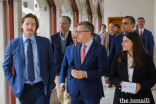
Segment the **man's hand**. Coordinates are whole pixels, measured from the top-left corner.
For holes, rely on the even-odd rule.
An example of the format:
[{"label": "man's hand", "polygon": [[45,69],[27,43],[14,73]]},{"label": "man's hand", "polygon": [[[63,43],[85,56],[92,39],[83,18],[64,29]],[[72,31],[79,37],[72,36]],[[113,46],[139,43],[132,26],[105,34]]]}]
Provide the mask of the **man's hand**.
[{"label": "man's hand", "polygon": [[71,71],[71,73],[74,78],[81,79],[86,77],[86,75],[85,71],[78,71],[74,69]]},{"label": "man's hand", "polygon": [[110,83],[109,77],[106,77],[105,79],[105,83],[108,84]]},{"label": "man's hand", "polygon": [[60,85],[60,91],[63,92],[65,91],[65,85]]},{"label": "man's hand", "polygon": [[73,77],[77,74],[75,69],[74,68],[71,72],[71,74]]}]

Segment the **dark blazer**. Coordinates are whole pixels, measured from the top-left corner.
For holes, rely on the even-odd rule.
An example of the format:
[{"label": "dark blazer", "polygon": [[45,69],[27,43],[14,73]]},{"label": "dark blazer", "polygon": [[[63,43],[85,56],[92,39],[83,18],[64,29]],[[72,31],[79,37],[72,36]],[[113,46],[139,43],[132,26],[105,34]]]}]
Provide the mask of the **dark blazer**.
[{"label": "dark blazer", "polygon": [[72,91],[72,97],[76,97],[79,91],[80,91],[81,96],[87,100],[98,100],[102,98],[103,95],[104,97],[103,87],[101,79],[102,76],[106,75],[107,71],[107,63],[106,58],[107,60],[107,55],[105,47],[98,43],[93,40],[93,42],[88,51],[87,55],[86,55],[84,60],[81,66],[80,55],[81,43],[75,46],[74,51],[73,60],[70,67],[70,72],[71,74],[71,70],[75,69],[78,70],[86,71],[87,75],[87,78],[79,79],[74,78],[73,80]]},{"label": "dark blazer", "polygon": [[[15,97],[17,98],[20,97],[21,94],[23,90],[25,81],[25,60],[23,42],[23,35],[22,35],[17,38],[12,40],[11,39],[6,49],[5,54],[3,66],[4,73],[13,92]],[[35,34],[37,44],[38,54],[39,58],[40,74],[43,80],[44,84],[44,90],[45,94],[50,93],[51,93],[51,91],[55,86],[54,80],[55,78],[55,71],[54,73],[55,66],[53,54],[50,44],[49,39],[43,37],[37,36]],[[11,69],[13,65],[14,63],[14,72],[12,75],[12,71]]]},{"label": "dark blazer", "polygon": [[[54,58],[56,66],[55,71],[57,76],[59,76],[61,71],[61,65],[63,60],[64,54],[62,54],[62,52],[60,42],[60,32],[57,33],[52,35],[51,38],[51,46],[54,54]],[[73,42],[73,41],[71,37],[71,31],[69,31],[67,39],[66,47],[74,43]]]},{"label": "dark blazer", "polygon": [[100,36],[94,33],[93,35],[93,39],[100,44],[101,44],[101,40]]},{"label": "dark blazer", "polygon": [[111,43],[111,47],[109,51],[109,54],[107,60],[108,64],[106,65],[108,65],[108,69],[106,77],[109,77],[110,69],[111,63],[113,59],[113,55],[121,51],[122,51],[122,45],[121,45],[123,41],[123,37],[124,33],[121,34],[117,36],[113,37],[113,39]]},{"label": "dark blazer", "polygon": [[69,70],[68,70],[71,63],[73,59],[73,52],[75,45],[76,44],[73,44],[71,45],[67,47],[66,47],[64,56],[61,68],[60,81],[60,83],[65,83],[65,79],[67,76],[67,87],[66,85],[67,91],[70,95],[71,93],[72,85],[73,79],[73,77],[72,79],[69,73]]},{"label": "dark blazer", "polygon": [[[123,39],[124,33],[121,34],[117,36],[113,37],[113,41],[111,42],[111,46],[109,54],[107,60],[108,64],[108,68],[106,69],[108,69],[106,77],[110,77],[109,76],[110,71],[111,63],[113,59],[114,54],[118,53],[118,52],[122,51],[122,45],[121,45],[123,41]],[[144,39],[142,38],[143,46],[144,44]]]},{"label": "dark blazer", "polygon": [[[142,37],[144,40],[144,47],[147,52],[148,53],[152,55],[153,57],[153,44],[154,46],[153,41],[153,36],[151,32],[149,30],[145,29],[144,30],[144,31],[142,35]],[[133,30],[139,34],[139,29],[135,29],[137,30]]]},{"label": "dark blazer", "polygon": [[[103,36],[101,44],[106,47],[107,55],[108,57],[110,49],[109,48],[109,44],[110,46],[109,41],[109,32],[107,32],[103,34]],[[120,32],[116,33],[115,32],[115,36],[119,35]],[[113,37],[114,37],[114,36],[113,35]]]},{"label": "dark blazer", "polygon": [[125,92],[121,92],[120,86],[119,85],[121,81],[124,81],[129,82],[128,77],[128,67],[127,58],[126,56],[124,64],[120,64],[118,63],[119,53],[114,56],[113,61],[111,65],[110,76],[110,82],[116,87],[114,99],[114,103],[112,104],[120,104],[119,101],[120,98],[127,99],[131,99],[129,98],[135,99],[139,99],[150,98],[150,104],[155,104],[154,101],[153,96],[151,90],[151,88],[155,85],[156,79],[156,73],[155,66],[153,61],[153,57],[149,54],[145,54],[144,53],[143,58],[145,62],[143,68],[135,69],[134,70],[132,80],[132,82],[137,83],[138,83],[142,86],[141,87],[140,91],[136,94],[126,94]]}]

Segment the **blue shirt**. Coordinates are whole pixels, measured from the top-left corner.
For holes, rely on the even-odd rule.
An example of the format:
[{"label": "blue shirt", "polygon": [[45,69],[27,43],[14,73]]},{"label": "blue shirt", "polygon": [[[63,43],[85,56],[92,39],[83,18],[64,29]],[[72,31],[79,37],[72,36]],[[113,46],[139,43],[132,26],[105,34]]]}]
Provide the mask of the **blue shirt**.
[{"label": "blue shirt", "polygon": [[60,34],[60,42],[62,54],[64,54],[65,49],[67,41],[67,36],[68,38],[69,29],[66,34],[65,38],[64,39],[61,35],[61,31]]},{"label": "blue shirt", "polygon": [[[92,45],[93,41],[93,39],[90,40],[90,41],[85,44],[86,45],[85,52],[85,57],[87,55],[88,51],[89,50],[91,45]],[[80,54],[82,51],[82,49],[84,44],[83,43],[81,47],[81,51]],[[88,78],[87,73],[85,70],[86,76],[85,78]],[[81,54],[79,55],[81,56]]]},{"label": "blue shirt", "polygon": [[[35,79],[33,83],[37,83],[41,81],[43,81],[40,75],[40,68],[38,67],[40,67],[38,54],[37,45],[35,35],[34,35],[30,38],[31,40],[32,45],[33,55],[34,67]],[[27,62],[27,47],[28,39],[23,33],[23,43],[24,49],[25,63]],[[28,81],[28,70],[26,65],[25,71],[26,75],[25,73],[25,83],[29,84],[32,82]]]},{"label": "blue shirt", "polygon": [[111,43],[115,34],[111,35],[110,33],[109,36],[109,51],[111,47]]}]

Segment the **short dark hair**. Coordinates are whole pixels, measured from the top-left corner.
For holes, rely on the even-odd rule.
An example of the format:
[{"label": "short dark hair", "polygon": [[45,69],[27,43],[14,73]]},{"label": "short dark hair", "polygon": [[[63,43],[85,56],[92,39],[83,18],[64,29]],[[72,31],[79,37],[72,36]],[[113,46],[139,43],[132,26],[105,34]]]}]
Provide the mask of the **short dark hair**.
[{"label": "short dark hair", "polygon": [[114,26],[117,26],[119,28],[121,27],[117,24]]},{"label": "short dark hair", "polygon": [[99,27],[101,28],[101,26],[104,26],[106,30],[106,26],[107,25],[103,24]]},{"label": "short dark hair", "polygon": [[137,20],[138,22],[139,19],[143,19],[145,23],[145,19],[143,17],[139,17]]},{"label": "short dark hair", "polygon": [[[22,18],[21,23],[22,25],[24,23],[25,19],[30,17],[34,19],[35,19],[36,25],[36,29],[34,33],[35,34],[37,35],[37,32],[36,32],[39,27],[39,22],[37,17],[35,17],[37,16],[31,13],[30,13],[28,14],[27,14]],[[22,35],[23,32],[23,28],[21,28],[20,32]]]},{"label": "short dark hair", "polygon": [[[129,18],[131,24],[134,24],[135,27],[135,21],[134,17],[130,16],[126,16],[123,18]],[[133,28],[134,28],[134,27],[133,26]]]},{"label": "short dark hair", "polygon": [[88,21],[81,21],[83,22],[79,22],[78,25],[79,26],[80,25],[84,25],[84,30],[91,32],[91,36],[93,36],[94,32],[94,28],[93,24]]},{"label": "short dark hair", "polygon": [[[136,32],[129,32],[124,35],[125,36],[132,41],[133,45],[133,60],[131,68],[133,68],[137,69],[141,67],[143,67],[144,63],[143,56],[143,54],[147,54],[147,52],[146,52],[144,47],[143,44],[142,40],[138,33]],[[123,51],[123,49],[119,54],[118,62],[121,64],[125,64],[124,61],[125,63],[126,54],[127,56],[127,51]]]}]

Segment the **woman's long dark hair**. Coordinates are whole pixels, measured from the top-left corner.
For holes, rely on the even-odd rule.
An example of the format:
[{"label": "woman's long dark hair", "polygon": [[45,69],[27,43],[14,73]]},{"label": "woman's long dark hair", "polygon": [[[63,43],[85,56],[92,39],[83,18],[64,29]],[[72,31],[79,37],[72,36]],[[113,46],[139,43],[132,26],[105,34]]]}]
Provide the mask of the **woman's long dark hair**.
[{"label": "woman's long dark hair", "polygon": [[[144,48],[143,43],[141,38],[137,32],[129,32],[124,35],[125,36],[132,41],[133,45],[133,60],[131,68],[133,68],[137,69],[141,67],[143,67],[144,62],[143,58],[143,54],[147,53]],[[123,51],[123,50],[119,53],[119,57],[118,62],[121,64],[126,64],[124,62],[127,55],[127,51]]]}]

